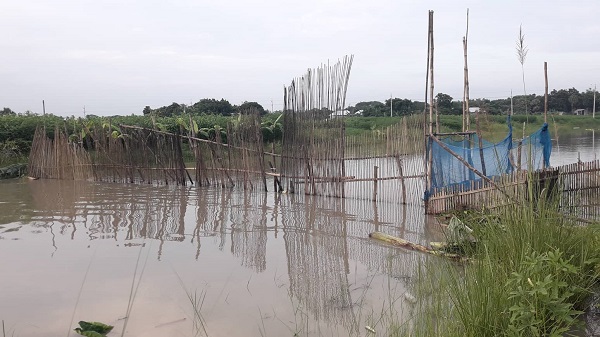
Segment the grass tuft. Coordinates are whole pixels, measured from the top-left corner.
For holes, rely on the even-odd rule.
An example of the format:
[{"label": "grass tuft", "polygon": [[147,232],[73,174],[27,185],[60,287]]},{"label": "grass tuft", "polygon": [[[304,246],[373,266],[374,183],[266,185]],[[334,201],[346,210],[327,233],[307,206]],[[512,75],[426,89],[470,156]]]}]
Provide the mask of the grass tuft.
[{"label": "grass tuft", "polygon": [[600,278],[600,231],[597,225],[581,226],[558,212],[556,198],[546,196],[544,189],[539,197],[534,197],[532,190],[526,204],[509,206],[495,211],[465,212],[461,213],[461,220],[471,228],[477,244],[472,253],[473,263],[462,266],[447,262],[444,267],[427,268],[421,271],[418,296],[421,300],[413,324],[394,335],[409,336],[560,336],[571,331],[579,322],[578,317],[584,309],[584,304]]}]

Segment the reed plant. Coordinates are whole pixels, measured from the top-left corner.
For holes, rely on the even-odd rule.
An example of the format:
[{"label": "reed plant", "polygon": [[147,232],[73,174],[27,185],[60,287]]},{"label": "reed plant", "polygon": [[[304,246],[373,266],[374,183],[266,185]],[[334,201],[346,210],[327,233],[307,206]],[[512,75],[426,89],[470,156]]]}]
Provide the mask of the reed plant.
[{"label": "reed plant", "polygon": [[600,227],[595,224],[582,225],[574,220],[560,214],[557,195],[545,189],[530,188],[527,201],[492,211],[462,212],[458,215],[473,231],[473,235],[477,243],[469,253],[472,262],[465,265],[457,265],[449,262],[442,268],[426,268],[421,272],[418,294],[420,301],[413,323],[395,335],[426,336],[560,336],[568,333],[581,321],[577,319],[585,309],[586,299],[592,294],[591,290],[600,278]]}]

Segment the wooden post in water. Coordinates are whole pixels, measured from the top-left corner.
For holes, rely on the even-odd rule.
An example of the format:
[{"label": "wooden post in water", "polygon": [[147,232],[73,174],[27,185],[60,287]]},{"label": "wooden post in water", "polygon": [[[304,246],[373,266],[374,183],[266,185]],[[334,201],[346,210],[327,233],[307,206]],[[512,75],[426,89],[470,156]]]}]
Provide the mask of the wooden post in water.
[{"label": "wooden post in water", "polygon": [[373,196],[372,200],[375,202],[377,198],[378,182],[378,166],[374,166],[373,177],[374,175]]},{"label": "wooden post in water", "polygon": [[399,170],[399,174],[401,182],[402,192],[402,204],[406,204],[406,189],[404,176],[402,164],[402,160],[398,157],[400,156],[398,155],[395,156],[398,166]]}]

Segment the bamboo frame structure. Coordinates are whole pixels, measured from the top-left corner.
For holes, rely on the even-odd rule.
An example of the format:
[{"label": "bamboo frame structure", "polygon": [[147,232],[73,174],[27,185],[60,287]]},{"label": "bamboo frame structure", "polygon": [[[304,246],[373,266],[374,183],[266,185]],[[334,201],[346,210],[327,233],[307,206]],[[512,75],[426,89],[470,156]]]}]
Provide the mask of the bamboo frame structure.
[{"label": "bamboo frame structure", "polygon": [[[342,116],[345,105],[346,93],[353,57],[349,56],[339,61],[334,66],[323,65],[315,69],[309,69],[305,75],[292,81],[291,85],[284,89],[284,131],[281,172],[282,183],[288,192],[298,192],[299,182],[296,177],[302,177],[304,194],[344,197],[344,180],[346,176],[344,159],[346,150],[344,121]],[[320,177],[327,177],[334,178],[324,182],[317,183]]]}]

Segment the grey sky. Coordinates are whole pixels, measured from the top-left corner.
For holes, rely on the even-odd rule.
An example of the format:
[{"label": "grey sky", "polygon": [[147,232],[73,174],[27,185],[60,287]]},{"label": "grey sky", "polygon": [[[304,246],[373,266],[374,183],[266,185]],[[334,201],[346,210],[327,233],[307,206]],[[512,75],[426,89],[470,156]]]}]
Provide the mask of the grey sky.
[{"label": "grey sky", "polygon": [[163,1],[147,0],[91,1],[1,0],[0,5],[0,107],[7,106],[18,112],[29,110],[40,113],[42,98],[46,101],[47,111],[59,115],[81,115],[85,104],[87,113],[104,115],[140,113],[146,104],[154,108],[175,102],[188,104],[203,98],[224,98],[235,104],[256,100],[268,109],[282,109],[282,87],[311,67],[351,54],[355,55],[347,97],[348,105],[367,100],[385,100],[392,94],[396,97],[423,100],[426,59],[428,9],[435,10],[435,91],[447,93],[457,99],[462,98],[462,37],[465,32],[465,11],[470,8],[469,56],[471,97],[502,98],[522,93],[521,69],[515,53],[515,43],[522,23],[529,52],[525,65],[527,93],[544,93],[543,62],[548,61],[550,88],[574,88],[584,90],[600,82],[600,0],[566,1],[470,1],[304,0],[300,1],[182,0]]}]

